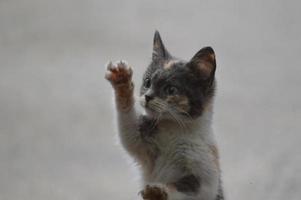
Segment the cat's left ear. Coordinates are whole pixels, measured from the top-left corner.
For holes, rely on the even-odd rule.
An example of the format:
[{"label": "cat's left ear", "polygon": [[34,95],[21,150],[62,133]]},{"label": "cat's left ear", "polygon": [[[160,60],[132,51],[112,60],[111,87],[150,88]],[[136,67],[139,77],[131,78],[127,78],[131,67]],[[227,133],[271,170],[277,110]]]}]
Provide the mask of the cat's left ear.
[{"label": "cat's left ear", "polygon": [[200,79],[209,83],[211,85],[214,79],[214,76],[216,68],[216,62],[214,50],[210,47],[204,47],[196,53],[187,65]]},{"label": "cat's left ear", "polygon": [[169,53],[166,49],[163,43],[160,35],[158,31],[156,30],[154,35],[153,46],[152,60],[154,61],[165,60],[169,59],[171,57]]}]

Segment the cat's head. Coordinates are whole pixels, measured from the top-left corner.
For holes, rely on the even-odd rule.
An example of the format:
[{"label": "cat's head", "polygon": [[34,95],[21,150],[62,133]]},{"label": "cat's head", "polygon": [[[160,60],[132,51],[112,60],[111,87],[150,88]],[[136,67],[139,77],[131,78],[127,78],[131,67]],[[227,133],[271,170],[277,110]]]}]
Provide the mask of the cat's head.
[{"label": "cat's head", "polygon": [[202,114],[206,108],[210,107],[213,96],[214,96],[215,80],[214,76],[216,67],[215,54],[211,47],[205,47],[198,51],[189,62],[173,57],[166,49],[157,30],[154,36],[152,60],[143,77],[143,81],[140,90],[140,102],[145,108],[148,113],[154,116],[173,119],[175,120],[179,118],[196,118],[202,115]]}]

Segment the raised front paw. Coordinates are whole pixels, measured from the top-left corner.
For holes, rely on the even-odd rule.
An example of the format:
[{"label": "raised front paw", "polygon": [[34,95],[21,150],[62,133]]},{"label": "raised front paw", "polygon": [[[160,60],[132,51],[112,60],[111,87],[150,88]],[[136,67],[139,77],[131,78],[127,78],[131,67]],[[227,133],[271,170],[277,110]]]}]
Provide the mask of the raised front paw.
[{"label": "raised front paw", "polygon": [[131,68],[125,61],[121,61],[114,64],[111,63],[113,62],[108,63],[107,66],[107,70],[105,76],[106,79],[111,82],[111,84],[115,87],[121,85],[123,85],[130,84],[132,79],[132,73],[133,73]]},{"label": "raised front paw", "polygon": [[168,195],[164,188],[160,186],[152,185],[147,185],[140,193],[143,199],[146,200],[166,200],[168,199]]}]

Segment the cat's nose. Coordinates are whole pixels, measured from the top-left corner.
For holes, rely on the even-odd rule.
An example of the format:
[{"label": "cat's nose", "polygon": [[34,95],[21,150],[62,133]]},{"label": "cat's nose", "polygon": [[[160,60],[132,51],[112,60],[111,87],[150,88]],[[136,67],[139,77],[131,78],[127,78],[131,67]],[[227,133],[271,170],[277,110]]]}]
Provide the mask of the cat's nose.
[{"label": "cat's nose", "polygon": [[153,96],[147,95],[145,95],[145,99],[147,103],[148,102],[153,99]]}]

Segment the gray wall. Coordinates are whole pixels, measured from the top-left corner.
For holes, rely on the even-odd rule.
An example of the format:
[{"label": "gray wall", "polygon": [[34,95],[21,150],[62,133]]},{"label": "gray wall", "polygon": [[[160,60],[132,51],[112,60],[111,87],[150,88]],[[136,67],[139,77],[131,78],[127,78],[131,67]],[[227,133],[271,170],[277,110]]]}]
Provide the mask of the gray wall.
[{"label": "gray wall", "polygon": [[197,50],[206,45],[212,45],[217,53],[218,68],[217,72],[218,86],[218,94],[216,98],[214,126],[221,153],[223,176],[227,199],[236,200],[243,199],[247,200],[262,199],[280,200],[284,199],[295,200],[300,199],[301,171],[301,103],[300,84],[301,66],[300,56],[301,48],[300,5],[299,1],[270,0],[266,1],[214,1],[210,0],[198,1],[144,1],[140,0],[130,1],[72,0],[0,0],[0,200],[74,200],[89,199],[134,200],[138,192],[138,174],[130,160],[116,142],[116,133],[114,123],[114,112],[110,85],[104,79],[104,64],[109,60],[125,59],[132,64],[137,85],[141,82],[141,75],[150,59],[153,33],[155,29],[159,30],[168,48],[175,55],[188,60]]}]

